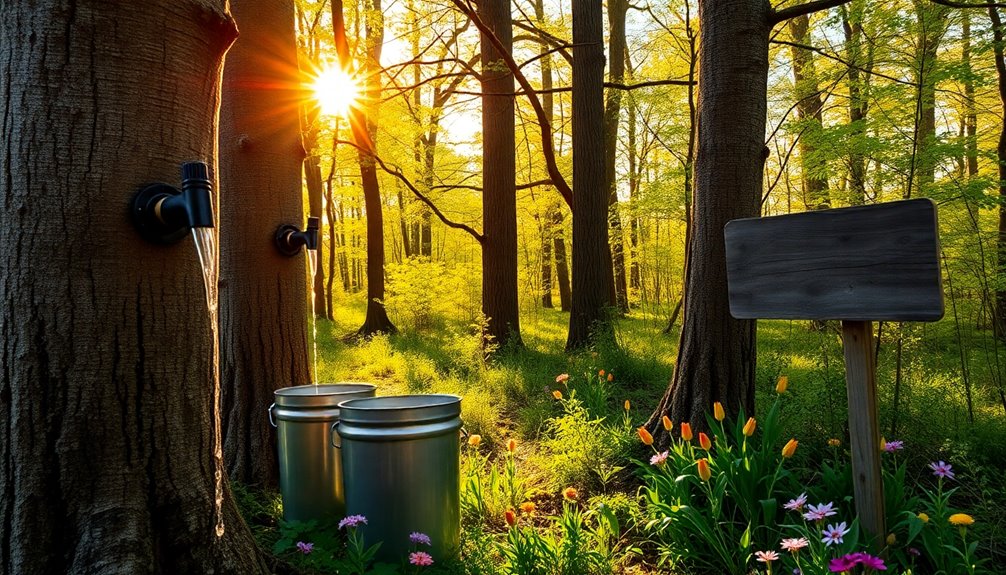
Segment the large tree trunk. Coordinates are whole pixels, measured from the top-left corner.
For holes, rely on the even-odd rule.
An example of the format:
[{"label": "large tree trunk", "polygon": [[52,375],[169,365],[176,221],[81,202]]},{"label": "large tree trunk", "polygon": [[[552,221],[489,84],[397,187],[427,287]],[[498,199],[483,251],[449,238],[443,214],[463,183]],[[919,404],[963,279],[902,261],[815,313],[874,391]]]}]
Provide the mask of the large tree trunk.
[{"label": "large tree trunk", "polygon": [[220,140],[221,236],[221,381],[226,422],[224,451],[229,477],[244,483],[274,487],[278,482],[275,432],[264,417],[277,388],[310,383],[307,331],[305,252],[292,258],[281,255],[271,244],[277,228],[282,224],[304,225],[301,183],[302,147],[296,113],[276,114],[277,110],[292,112],[289,105],[299,84],[292,0],[258,0],[235,3],[234,14],[241,28],[241,37],[229,52],[223,80]]},{"label": "large tree trunk", "polygon": [[[622,313],[629,312],[629,306],[624,243],[617,191],[617,180],[615,168],[622,94],[621,90],[613,88],[608,90],[604,114],[605,145],[604,153],[605,181],[608,188],[608,202],[609,242],[611,254],[615,299],[612,303]],[[623,83],[625,74],[626,38],[626,15],[628,8],[628,0],[608,0],[609,42],[608,56],[609,76],[610,82]]]},{"label": "large tree trunk", "polygon": [[604,111],[603,88],[605,56],[603,46],[603,14],[601,0],[580,0],[572,4],[573,45],[572,86],[572,128],[574,201],[573,206],[572,302],[566,350],[580,349],[609,333],[607,309],[613,280],[608,259],[608,190],[605,184],[604,159]]},{"label": "large tree trunk", "polygon": [[[1004,56],[1004,27],[997,8],[991,7],[987,9],[991,20],[994,40],[993,45],[998,91],[1001,107],[1002,120],[997,148],[1000,205],[998,213],[997,258],[996,270],[999,278],[1006,277],[1006,56]],[[1006,289],[999,288],[995,293],[995,316],[994,321],[998,322],[995,332],[999,338],[1006,338],[1006,302]]]},{"label": "large tree trunk", "polygon": [[0,11],[0,195],[0,374],[0,572],[14,574],[89,573],[269,573],[228,489],[214,408],[219,397],[213,356],[215,345],[200,268],[191,238],[166,248],[142,241],[126,212],[138,187],[156,181],[179,184],[179,163],[198,158],[214,162],[220,73],[224,54],[236,33],[224,1],[42,1],[5,4]]},{"label": "large tree trunk", "polygon": [[719,400],[734,417],[741,411],[754,413],[755,321],[735,319],[729,315],[723,227],[731,219],[758,216],[762,186],[767,98],[768,49],[770,8],[765,0],[734,0],[699,3],[699,52],[700,74],[694,187],[693,230],[687,255],[684,312],[676,367],[670,385],[647,426],[663,433],[658,421],[666,413],[676,422],[687,421],[704,427],[705,413]]},{"label": "large tree trunk", "polygon": [[[514,79],[512,73],[489,41],[483,37],[481,44],[482,70],[483,182],[482,310],[487,320],[485,337],[502,346],[521,344],[517,290],[517,244],[515,172]],[[479,15],[507,51],[513,49],[510,0],[482,0],[479,4]]]},{"label": "large tree trunk", "polygon": [[[818,142],[822,134],[822,115],[823,101],[818,85],[812,53],[809,49],[792,46],[791,50],[797,113],[800,124],[799,146],[804,206],[809,210],[828,209],[830,205],[826,164],[816,158]],[[811,44],[809,36],[809,15],[805,14],[790,20],[788,24],[795,44]]]}]

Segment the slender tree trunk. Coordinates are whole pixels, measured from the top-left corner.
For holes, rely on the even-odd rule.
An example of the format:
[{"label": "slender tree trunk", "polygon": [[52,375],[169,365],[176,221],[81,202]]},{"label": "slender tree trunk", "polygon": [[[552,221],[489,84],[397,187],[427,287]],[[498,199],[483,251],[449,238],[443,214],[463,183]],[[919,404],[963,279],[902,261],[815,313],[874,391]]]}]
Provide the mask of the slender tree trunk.
[{"label": "slender tree trunk", "polygon": [[566,249],[563,211],[561,206],[557,206],[553,211],[554,239],[554,253],[556,272],[556,279],[559,289],[561,311],[566,312],[570,311],[572,298],[570,285],[569,270],[567,262],[567,253]]},{"label": "slender tree trunk", "polygon": [[[558,270],[559,246],[562,236],[561,223],[559,228],[555,228],[556,212],[561,209],[557,202],[550,202],[543,219],[542,257],[541,273],[543,290],[542,303],[544,308],[553,308],[552,293],[552,247],[554,242]],[[552,64],[550,48],[546,43],[542,42],[539,48],[542,94],[542,105],[547,123],[553,126],[554,106]],[[534,0],[535,14],[538,25],[544,29],[547,23],[545,16],[543,0]],[[568,277],[566,283],[566,297],[562,298],[562,287],[560,287],[560,306],[563,311],[568,311]],[[561,212],[557,215],[561,222]],[[563,260],[566,255],[562,253]]]},{"label": "slender tree trunk", "polygon": [[843,28],[845,39],[848,64],[847,69],[849,96],[849,113],[851,144],[849,148],[849,176],[850,182],[849,199],[850,205],[859,205],[865,203],[867,194],[866,189],[866,160],[861,148],[868,108],[868,100],[865,93],[869,80],[869,74],[861,74],[861,68],[867,71],[872,70],[872,57],[865,60],[862,55],[863,23],[865,7],[865,0],[854,0],[847,6],[841,6]]},{"label": "slender tree trunk", "polygon": [[604,116],[603,83],[604,78],[603,15],[601,0],[581,0],[572,4],[573,45],[572,88],[572,104],[574,111],[572,123],[574,201],[573,206],[572,301],[568,336],[566,350],[582,349],[600,337],[609,337],[607,310],[612,281],[608,259],[608,190],[604,183]]},{"label": "slender tree trunk", "polygon": [[[482,310],[487,320],[485,337],[501,346],[521,345],[517,290],[517,245],[515,164],[514,87],[513,75],[500,55],[484,36],[481,43],[482,77],[483,175]],[[479,4],[479,15],[507,51],[512,50],[512,28],[510,0],[482,0]]]},{"label": "slender tree trunk", "polygon": [[[767,102],[768,47],[770,6],[763,0],[733,0],[699,4],[699,56],[701,81],[699,85],[693,234],[688,249],[685,286],[684,316],[675,371],[667,391],[647,424],[651,429],[662,432],[660,417],[667,413],[675,422],[688,421],[702,428],[706,414],[713,402],[720,400],[733,417],[741,411],[754,413],[755,321],[735,319],[729,315],[723,228],[728,220],[759,215],[764,161],[767,151],[764,145]],[[666,434],[661,434],[661,442],[666,443]]]},{"label": "slender tree trunk", "polygon": [[214,164],[222,57],[237,33],[224,1],[66,2],[40,0],[32,3],[5,3],[0,12],[0,242],[0,496],[0,572],[12,574],[187,573],[265,574],[269,571],[234,503],[223,468],[222,447],[214,416],[219,397],[213,358],[215,343],[199,264],[191,238],[169,247],[147,244],[136,232],[126,212],[135,191],[154,180],[179,185],[179,163],[198,157]]},{"label": "slender tree trunk", "polygon": [[972,47],[970,10],[962,10],[962,64],[964,68],[964,77],[963,81],[965,101],[964,127],[965,133],[965,165],[969,182],[978,175],[977,122],[977,116],[975,102],[975,89],[971,56]]},{"label": "slender tree trunk", "polygon": [[[639,217],[636,212],[636,202],[638,198],[640,177],[639,172],[636,129],[637,125],[637,107],[631,93],[629,97],[627,136],[628,136],[628,182],[630,222],[630,258],[629,287],[633,290],[640,290],[641,284],[639,258]],[[628,54],[626,54],[627,66],[628,64]]]},{"label": "slender tree trunk", "polygon": [[[937,161],[935,124],[936,120],[936,72],[938,50],[947,26],[948,9],[944,6],[933,4],[926,0],[915,0],[918,30],[917,37],[918,51],[916,55],[915,79],[919,87],[918,115],[913,169],[917,183],[915,188],[919,194],[927,195],[934,180]],[[911,183],[905,195],[911,197]]]},{"label": "slender tree trunk", "polygon": [[[801,165],[801,178],[803,186],[804,204],[808,210],[828,209],[830,205],[826,164],[816,158],[818,142],[822,133],[822,116],[823,100],[820,93],[811,50],[795,47],[791,47],[797,113],[801,126],[802,134],[799,139],[799,146]],[[795,44],[811,44],[809,30],[809,15],[804,14],[790,20],[788,25]]]},{"label": "slender tree trunk", "polygon": [[[611,254],[615,299],[612,303],[622,314],[629,312],[628,290],[625,264],[624,243],[617,191],[617,180],[615,167],[621,106],[622,91],[617,89],[608,89],[604,114],[605,146],[604,153],[605,181],[608,188],[608,205],[609,243]],[[628,0],[608,0],[607,6],[609,29],[608,64],[610,81],[620,83],[624,82],[625,72],[626,42],[626,14],[628,10]]]},{"label": "slender tree trunk", "polygon": [[[1004,57],[1004,38],[1003,25],[997,8],[991,6],[988,10],[991,19],[994,40],[993,45],[995,64],[997,75],[997,87],[1001,105],[1002,120],[997,148],[1000,204],[998,214],[997,259],[997,275],[1001,278],[1006,277],[1006,57]],[[1006,289],[998,288],[995,294],[995,319],[1000,322],[996,332],[1000,338],[1006,338],[1006,326],[1003,321],[1006,317]]]},{"label": "slender tree trunk", "polygon": [[304,225],[301,170],[304,154],[296,115],[276,116],[266,123],[261,120],[288,102],[299,85],[293,0],[258,0],[235,4],[234,14],[241,28],[241,37],[229,52],[223,80],[220,141],[221,222],[220,235],[221,382],[226,423],[224,453],[230,478],[246,483],[274,487],[279,483],[274,431],[263,418],[277,388],[310,383],[307,329],[305,254],[290,258],[282,255],[269,243],[280,224]]}]

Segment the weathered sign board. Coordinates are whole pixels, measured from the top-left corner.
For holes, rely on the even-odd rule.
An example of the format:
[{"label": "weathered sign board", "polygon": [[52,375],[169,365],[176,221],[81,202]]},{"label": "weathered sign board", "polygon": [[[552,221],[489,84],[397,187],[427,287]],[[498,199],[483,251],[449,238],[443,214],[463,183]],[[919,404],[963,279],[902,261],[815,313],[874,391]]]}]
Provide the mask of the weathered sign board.
[{"label": "weathered sign board", "polygon": [[872,321],[938,321],[944,313],[936,205],[929,199],[916,199],[873,205],[731,221],[725,227],[730,313],[738,319],[780,319],[841,320],[846,370],[855,502],[861,525],[874,537],[885,537],[883,488],[880,467],[881,451],[877,409]]}]

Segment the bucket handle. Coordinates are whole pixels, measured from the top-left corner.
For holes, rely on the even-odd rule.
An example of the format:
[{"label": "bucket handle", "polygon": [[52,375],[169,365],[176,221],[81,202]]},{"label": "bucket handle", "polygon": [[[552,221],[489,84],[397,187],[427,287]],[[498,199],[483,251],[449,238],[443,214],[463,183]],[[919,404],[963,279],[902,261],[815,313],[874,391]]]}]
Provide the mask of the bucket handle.
[{"label": "bucket handle", "polygon": [[337,432],[337,428],[340,422],[341,421],[336,420],[331,426],[330,431],[330,441],[332,446],[338,449],[341,449],[341,441],[336,445],[335,439],[338,434]]},{"label": "bucket handle", "polygon": [[459,442],[462,443],[466,442],[470,436],[470,435],[466,428],[463,425],[459,430]]},{"label": "bucket handle", "polygon": [[274,420],[273,415],[273,410],[277,404],[273,403],[272,403],[268,409],[267,411],[268,413],[269,422],[273,428],[277,427],[277,425]]}]

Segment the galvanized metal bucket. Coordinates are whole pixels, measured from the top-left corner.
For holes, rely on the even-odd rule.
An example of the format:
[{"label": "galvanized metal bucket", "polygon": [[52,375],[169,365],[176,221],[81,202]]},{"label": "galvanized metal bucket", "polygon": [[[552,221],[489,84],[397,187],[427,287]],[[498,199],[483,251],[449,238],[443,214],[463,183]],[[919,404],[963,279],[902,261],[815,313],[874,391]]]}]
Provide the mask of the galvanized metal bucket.
[{"label": "galvanized metal bucket", "polygon": [[314,519],[340,517],[345,513],[341,459],[331,440],[332,428],[339,419],[339,403],[347,399],[373,397],[377,388],[370,383],[347,383],[304,385],[279,389],[274,392],[275,403],[269,407],[269,422],[277,428],[280,483],[285,521],[306,521]]},{"label": "galvanized metal bucket", "polygon": [[458,554],[460,534],[460,460],[461,398],[453,395],[414,395],[355,399],[342,402],[338,434],[341,444],[343,473],[348,515],[364,515],[369,521],[362,533],[368,545],[382,540],[378,557],[393,562],[403,559],[413,547],[408,538],[412,532],[426,533],[430,538],[433,546],[418,548],[433,554],[434,561]]}]

